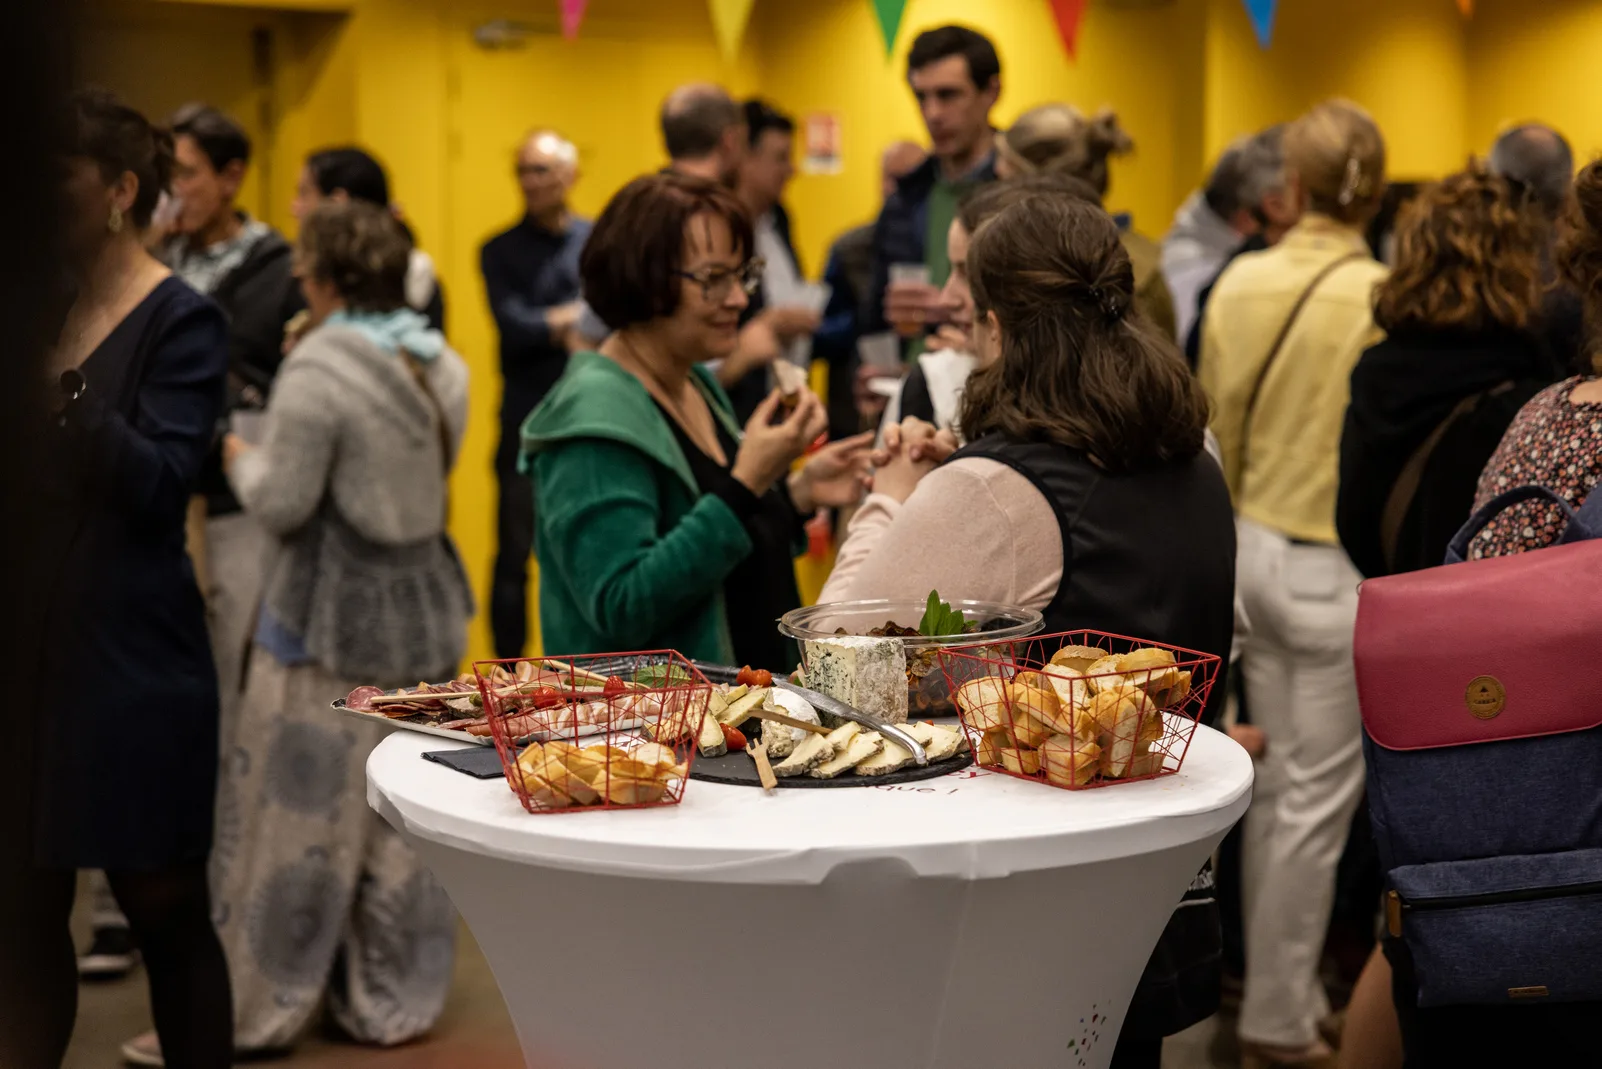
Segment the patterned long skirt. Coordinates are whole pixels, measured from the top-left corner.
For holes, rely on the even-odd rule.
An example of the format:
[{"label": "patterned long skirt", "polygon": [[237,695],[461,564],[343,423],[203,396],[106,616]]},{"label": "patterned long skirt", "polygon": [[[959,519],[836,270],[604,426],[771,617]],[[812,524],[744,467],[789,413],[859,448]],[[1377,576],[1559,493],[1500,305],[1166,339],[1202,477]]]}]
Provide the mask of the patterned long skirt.
[{"label": "patterned long skirt", "polygon": [[253,1051],[286,1049],[317,1019],[325,1003],[335,1022],[357,1041],[391,1046],[420,1036],[436,1023],[448,995],[454,954],[455,914],[447,896],[405,843],[366,803],[365,761],[383,733],[331,710],[329,703],[364,682],[341,679],[314,665],[287,667],[259,648],[253,650],[235,731],[221,771],[212,879],[216,925],[227,955],[233,988],[236,1048]]}]

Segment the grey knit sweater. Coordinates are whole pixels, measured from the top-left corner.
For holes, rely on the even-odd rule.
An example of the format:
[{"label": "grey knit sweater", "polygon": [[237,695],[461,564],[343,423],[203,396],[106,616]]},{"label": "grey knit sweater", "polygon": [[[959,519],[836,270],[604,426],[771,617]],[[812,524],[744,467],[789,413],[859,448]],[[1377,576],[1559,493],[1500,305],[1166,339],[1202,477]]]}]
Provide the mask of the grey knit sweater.
[{"label": "grey knit sweater", "polygon": [[272,388],[261,446],[236,458],[228,477],[242,505],[282,542],[266,583],[264,605],[276,621],[301,638],[314,660],[339,675],[387,683],[436,678],[453,671],[465,648],[465,627],[473,608],[469,585],[445,527],[447,462],[442,456],[442,412],[453,464],[466,425],[468,369],[450,349],[422,368],[433,402],[421,387],[405,357],[386,352],[350,326],[324,326],[307,335],[283,364]]}]

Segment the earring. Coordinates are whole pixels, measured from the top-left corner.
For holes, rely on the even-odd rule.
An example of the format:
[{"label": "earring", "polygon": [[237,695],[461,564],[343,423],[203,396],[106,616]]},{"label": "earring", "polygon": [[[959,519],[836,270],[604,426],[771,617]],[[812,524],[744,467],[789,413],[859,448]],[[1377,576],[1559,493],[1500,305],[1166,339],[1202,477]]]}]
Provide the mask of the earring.
[{"label": "earring", "polygon": [[110,232],[114,234],[119,233],[123,228],[124,220],[122,211],[118,206],[112,205],[107,223],[107,227]]}]

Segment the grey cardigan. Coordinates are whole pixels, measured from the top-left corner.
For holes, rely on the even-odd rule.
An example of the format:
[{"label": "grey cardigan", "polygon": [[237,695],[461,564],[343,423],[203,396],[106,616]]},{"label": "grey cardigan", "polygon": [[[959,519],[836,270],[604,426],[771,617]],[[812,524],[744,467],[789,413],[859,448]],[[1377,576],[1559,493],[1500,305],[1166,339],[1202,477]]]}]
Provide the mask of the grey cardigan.
[{"label": "grey cardigan", "polygon": [[[315,661],[336,674],[387,685],[451,674],[465,649],[465,627],[473,609],[469,585],[445,527],[447,472],[460,446],[467,416],[467,366],[449,349],[421,369],[428,393],[420,386],[408,357],[386,352],[353,327],[326,326],[309,333],[284,362],[272,387],[261,446],[236,457],[228,476],[239,501],[281,542],[265,585],[264,605],[275,621],[300,638]],[[449,457],[442,458],[442,438],[448,440]]]}]

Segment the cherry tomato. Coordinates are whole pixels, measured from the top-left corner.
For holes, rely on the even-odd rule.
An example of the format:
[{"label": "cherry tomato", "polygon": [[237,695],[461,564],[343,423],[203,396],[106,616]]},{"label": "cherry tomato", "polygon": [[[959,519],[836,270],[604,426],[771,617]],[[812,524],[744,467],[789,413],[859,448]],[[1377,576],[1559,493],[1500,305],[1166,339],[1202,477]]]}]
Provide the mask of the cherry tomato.
[{"label": "cherry tomato", "polygon": [[744,666],[739,672],[736,679],[736,684],[757,687],[772,687],[772,675],[769,671],[753,669],[749,666]]},{"label": "cherry tomato", "polygon": [[732,751],[744,751],[747,745],[747,740],[743,733],[736,728],[720,724],[727,747]]},{"label": "cherry tomato", "polygon": [[608,678],[603,687],[603,695],[608,697],[619,694],[625,693],[630,689],[623,681],[617,677],[613,676]]}]

